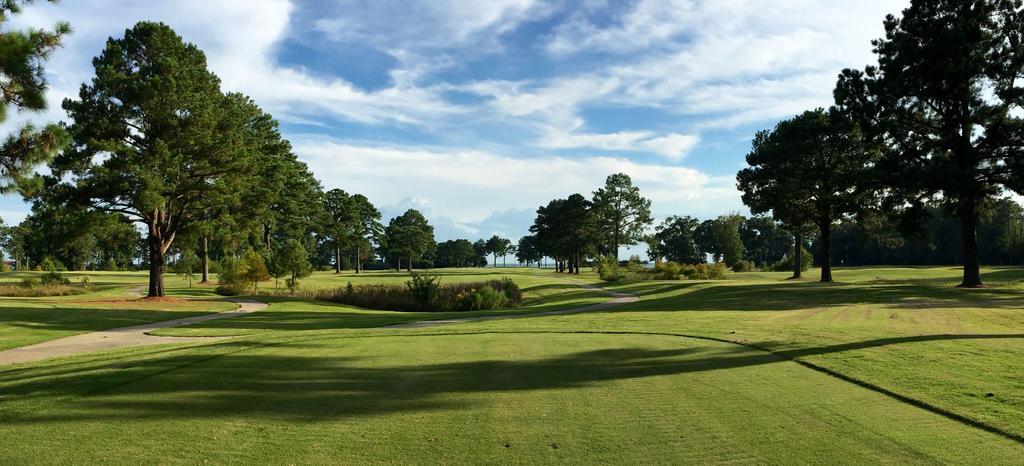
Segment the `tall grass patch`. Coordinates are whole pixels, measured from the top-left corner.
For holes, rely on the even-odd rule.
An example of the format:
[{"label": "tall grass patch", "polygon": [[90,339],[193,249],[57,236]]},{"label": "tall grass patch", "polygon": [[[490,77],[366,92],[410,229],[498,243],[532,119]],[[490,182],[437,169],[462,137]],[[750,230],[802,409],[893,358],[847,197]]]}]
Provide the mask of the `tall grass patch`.
[{"label": "tall grass patch", "polygon": [[457,283],[441,283],[438,276],[429,274],[412,274],[411,279],[404,284],[359,285],[353,286],[350,282],[344,287],[298,291],[296,295],[325,301],[371,309],[399,311],[442,312],[485,310],[512,308],[522,304],[522,292],[516,283],[508,278],[475,282]]}]

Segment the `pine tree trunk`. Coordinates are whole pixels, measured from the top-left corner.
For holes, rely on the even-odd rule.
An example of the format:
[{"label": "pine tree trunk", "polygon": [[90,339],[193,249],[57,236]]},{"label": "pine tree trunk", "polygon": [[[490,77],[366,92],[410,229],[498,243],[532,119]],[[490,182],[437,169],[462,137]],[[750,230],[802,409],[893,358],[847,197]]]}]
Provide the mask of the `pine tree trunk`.
[{"label": "pine tree trunk", "polygon": [[820,282],[832,282],[831,249],[831,219],[828,219],[820,225],[821,238],[820,251],[822,258]]},{"label": "pine tree trunk", "polygon": [[357,245],[356,249],[355,268],[355,273],[360,273],[361,265],[360,254],[361,250],[360,246]]},{"label": "pine tree trunk", "polygon": [[617,263],[619,259],[619,255],[620,232],[620,228],[617,224],[614,231],[613,249],[612,254],[615,258]]},{"label": "pine tree trunk", "polygon": [[802,232],[798,231],[795,234],[795,244],[793,261],[794,259],[794,271],[792,279],[798,279],[802,277],[802,272],[803,248],[802,246],[803,236]]},{"label": "pine tree trunk", "polygon": [[978,254],[977,231],[977,220],[976,201],[973,199],[969,199],[961,210],[960,214],[962,227],[963,253],[963,277],[962,282],[958,287],[969,288],[975,288],[982,287],[983,283],[980,276],[980,266]]},{"label": "pine tree trunk", "polygon": [[202,254],[201,261],[202,277],[201,284],[205,284],[209,283],[209,259],[208,240],[208,236],[203,236],[202,241]]},{"label": "pine tree trunk", "polygon": [[149,255],[150,269],[149,278],[148,297],[161,297],[165,296],[163,284],[163,276],[165,264],[165,259],[160,238],[152,235],[148,237]]},{"label": "pine tree trunk", "polygon": [[336,245],[335,250],[335,273],[340,273],[341,269],[341,265],[340,261],[341,257],[340,245]]}]

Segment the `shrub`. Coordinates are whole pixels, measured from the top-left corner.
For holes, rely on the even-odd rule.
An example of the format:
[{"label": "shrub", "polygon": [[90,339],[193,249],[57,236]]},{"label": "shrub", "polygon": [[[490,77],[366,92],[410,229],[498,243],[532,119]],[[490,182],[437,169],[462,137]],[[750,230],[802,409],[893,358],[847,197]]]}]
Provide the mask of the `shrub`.
[{"label": "shrub", "polygon": [[103,265],[103,270],[108,271],[115,271],[119,270],[119,267],[116,261],[112,258],[108,258],[104,266]]},{"label": "shrub", "polygon": [[406,284],[410,294],[416,305],[418,310],[428,310],[432,309],[439,294],[439,279],[438,275],[426,274],[412,273],[411,279]]},{"label": "shrub", "polygon": [[701,264],[683,266],[682,273],[687,279],[706,280],[716,280],[725,278],[726,266],[722,263],[712,263],[714,264],[701,263]]},{"label": "shrub", "polygon": [[486,285],[477,290],[473,295],[473,310],[486,310],[504,308],[508,300],[505,294],[496,290],[490,286]]},{"label": "shrub", "polygon": [[245,285],[245,278],[242,276],[243,266],[240,260],[234,257],[229,256],[222,259],[219,263],[218,283],[222,285],[234,285],[238,284]]},{"label": "shrub", "polygon": [[405,285],[364,285],[354,286],[350,283],[343,287],[332,289],[310,290],[297,290],[297,295],[364,308],[399,311],[435,311],[439,312],[510,308],[522,303],[522,292],[511,279],[493,280],[482,282],[446,284],[440,283],[436,276],[424,274],[414,274]]},{"label": "shrub", "polygon": [[234,257],[229,256],[222,259],[219,263],[220,272],[218,276],[218,287],[214,290],[218,294],[226,296],[236,296],[245,293],[246,289],[246,280],[243,273],[244,267],[241,261]]},{"label": "shrub", "polygon": [[41,268],[44,271],[51,272],[59,270],[56,264],[48,255],[43,260],[37,267]]},{"label": "shrub", "polygon": [[71,285],[69,280],[57,272],[48,272],[42,276],[42,281],[32,277],[25,277],[16,285],[0,285],[0,296],[9,297],[41,297],[75,295],[91,292],[93,288],[87,277],[83,277],[80,285]]},{"label": "shrub", "polygon": [[731,268],[733,272],[741,273],[742,272],[750,272],[754,270],[754,265],[751,261],[745,260],[741,260],[733,264],[732,268]]},{"label": "shrub", "polygon": [[0,285],[0,296],[7,297],[37,297],[60,296],[75,295],[89,293],[90,289],[77,286],[65,285],[38,286],[27,287],[20,285]]},{"label": "shrub", "polygon": [[[792,247],[786,257],[772,265],[770,268],[772,271],[785,272],[790,272],[794,269],[793,264],[795,253],[795,249]],[[802,262],[801,271],[807,271],[812,263],[813,257],[810,251],[803,247],[802,256]]]},{"label": "shrub", "polygon": [[597,271],[601,280],[608,281],[618,281],[624,278],[624,275],[620,267],[616,258],[612,256],[603,256],[597,258]]},{"label": "shrub", "polygon": [[681,277],[683,266],[677,263],[670,261],[666,262],[656,261],[652,274],[656,279],[663,280],[677,280]]},{"label": "shrub", "polygon": [[41,276],[40,281],[43,286],[66,285],[70,285],[70,280],[57,271],[50,271],[45,273]]},{"label": "shrub", "polygon": [[247,291],[247,287],[243,284],[221,284],[216,287],[215,291],[218,295],[227,296],[238,296],[243,294]]}]

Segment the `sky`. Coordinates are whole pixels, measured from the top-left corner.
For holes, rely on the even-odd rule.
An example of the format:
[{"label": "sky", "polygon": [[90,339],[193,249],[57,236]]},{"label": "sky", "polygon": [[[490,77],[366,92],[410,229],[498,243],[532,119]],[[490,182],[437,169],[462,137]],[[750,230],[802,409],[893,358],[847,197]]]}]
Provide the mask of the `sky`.
[{"label": "sky", "polygon": [[[281,122],[284,135],[326,188],[365,194],[389,218],[409,208],[420,209],[435,226],[437,240],[503,235],[514,239],[526,233],[539,205],[577,192],[589,196],[612,173],[625,172],[652,202],[653,216],[684,215],[707,218],[734,211],[747,214],[734,183],[755,132],[802,111],[830,105],[836,76],[845,67],[861,68],[873,61],[870,40],[883,35],[882,18],[905,7],[905,0],[638,0],[634,1],[562,0],[416,1],[191,0],[148,2],[129,0],[66,0],[56,5],[37,1],[11,22],[13,27],[50,27],[58,20],[68,20],[75,31],[47,65],[50,109],[38,114],[14,116],[0,127],[0,135],[26,120],[49,122],[67,119],[59,104],[94,75],[90,60],[100,53],[108,37],[120,37],[139,20],[163,21],[206,53],[210,69],[222,79],[223,90],[245,92]],[[30,209],[18,196],[0,198],[0,215],[7,224],[18,223]]]}]

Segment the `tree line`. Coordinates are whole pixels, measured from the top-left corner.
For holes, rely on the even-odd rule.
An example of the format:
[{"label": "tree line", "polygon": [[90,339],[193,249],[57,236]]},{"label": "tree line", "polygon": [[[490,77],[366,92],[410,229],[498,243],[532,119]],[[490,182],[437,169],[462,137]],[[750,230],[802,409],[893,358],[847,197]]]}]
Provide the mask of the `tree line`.
[{"label": "tree line", "polygon": [[834,90],[835,104],[832,108],[811,110],[778,123],[773,129],[757,133],[746,159],[749,166],[736,176],[745,202],[754,213],[769,213],[793,234],[798,245],[806,234],[816,234],[822,282],[832,281],[833,235],[836,224],[867,223],[871,217],[882,217],[907,239],[921,234],[935,217],[946,216],[959,222],[959,248],[946,247],[946,255],[956,250],[964,270],[960,287],[983,287],[979,269],[984,250],[979,244],[979,225],[983,218],[995,210],[1005,192],[1024,193],[1024,87],[1020,84],[1024,71],[1024,9],[1020,0],[977,0],[969,1],[913,0],[900,16],[890,15],[884,19],[885,36],[871,42],[878,62],[861,69],[843,69]]},{"label": "tree line", "polygon": [[[981,286],[979,263],[1012,263],[1022,255],[1020,206],[1001,197],[1008,191],[1021,193],[1024,170],[1024,94],[1019,79],[1024,73],[1024,24],[1020,0],[980,0],[969,2],[914,0],[901,16],[885,18],[885,36],[872,42],[879,62],[862,70],[844,69],[836,83],[834,107],[807,111],[756,134],[737,183],[754,217],[729,214],[705,221],[673,215],[654,227],[649,202],[626,174],[613,174],[591,195],[574,194],[539,207],[529,234],[515,242],[505,238],[436,242],[433,228],[420,212],[411,209],[383,224],[380,212],[364,195],[324,189],[282,136],[276,120],[245,95],[222,90],[202,51],[162,23],[141,22],[109,41],[93,62],[95,76],[62,104],[70,124],[21,128],[0,145],[0,181],[4,190],[22,192],[32,203],[32,212],[21,225],[0,227],[0,244],[19,262],[32,267],[51,257],[71,268],[113,268],[139,262],[150,270],[149,296],[163,296],[163,274],[170,258],[197,257],[203,281],[209,281],[212,260],[257,255],[272,263],[274,255],[304,256],[315,265],[360,270],[367,264],[386,264],[394,268],[482,266],[513,254],[520,263],[537,263],[548,256],[560,272],[575,273],[597,256],[618,259],[620,248],[645,242],[651,259],[689,263],[750,261],[763,267],[787,260],[798,277],[805,262],[805,246],[814,247],[822,281],[829,281],[836,250],[843,264],[960,262],[965,267],[961,287]],[[50,31],[0,31],[0,44],[7,53],[0,59],[1,109],[41,110],[45,105],[44,62],[71,28],[62,22]],[[0,4],[0,25],[25,2],[14,1]],[[33,167],[48,161],[47,175],[34,174]]]}]

